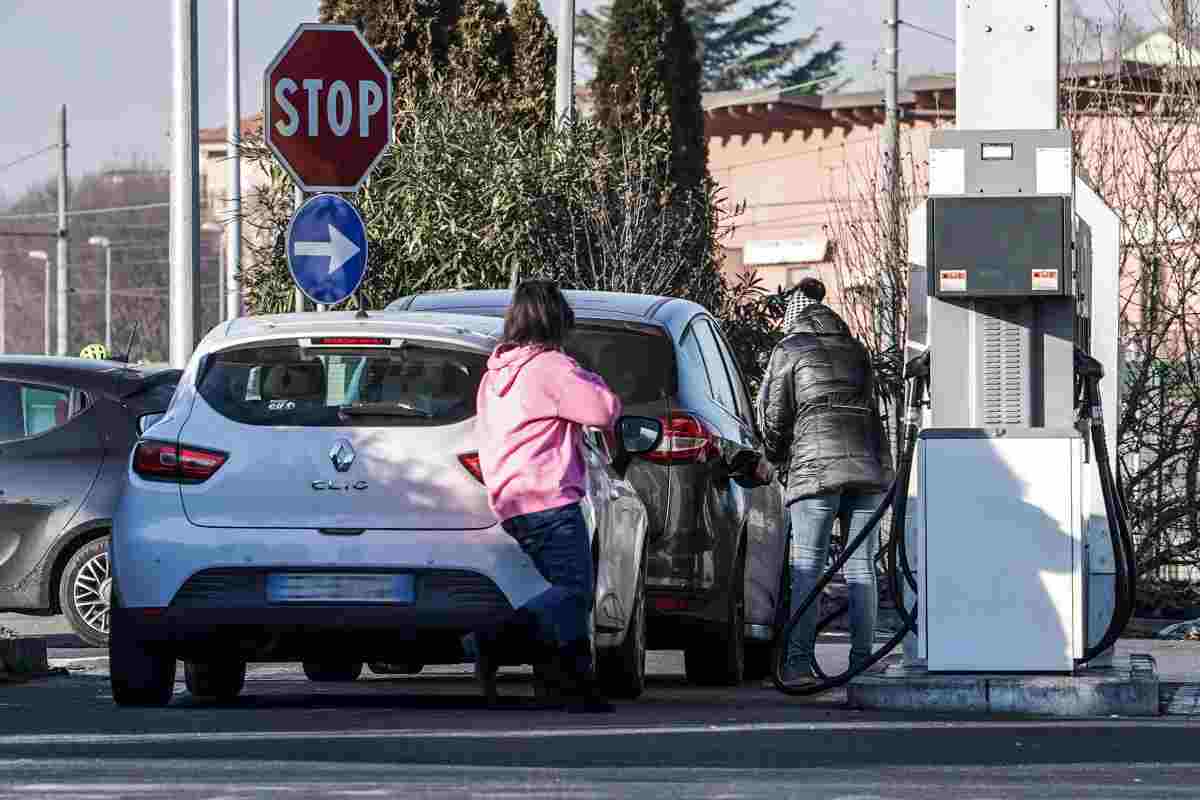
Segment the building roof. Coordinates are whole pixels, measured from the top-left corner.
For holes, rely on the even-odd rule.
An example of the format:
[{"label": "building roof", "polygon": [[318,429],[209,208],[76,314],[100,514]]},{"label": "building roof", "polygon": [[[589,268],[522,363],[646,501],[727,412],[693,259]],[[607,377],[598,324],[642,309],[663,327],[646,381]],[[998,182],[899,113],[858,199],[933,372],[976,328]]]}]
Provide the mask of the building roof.
[{"label": "building roof", "polygon": [[[199,129],[199,144],[223,144],[228,143],[227,126]],[[261,131],[263,123],[263,114],[260,112],[241,119],[241,133],[242,137],[252,136]]]}]

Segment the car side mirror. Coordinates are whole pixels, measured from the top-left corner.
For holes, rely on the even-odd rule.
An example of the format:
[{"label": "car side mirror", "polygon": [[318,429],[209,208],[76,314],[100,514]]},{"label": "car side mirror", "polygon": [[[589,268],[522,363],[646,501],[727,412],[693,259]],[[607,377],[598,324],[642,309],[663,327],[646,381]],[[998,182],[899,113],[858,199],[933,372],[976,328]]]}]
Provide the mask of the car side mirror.
[{"label": "car side mirror", "polygon": [[144,435],[148,430],[166,415],[161,413],[152,413],[141,415],[138,419],[138,429],[139,435]]},{"label": "car side mirror", "polygon": [[637,416],[622,416],[616,422],[616,453],[613,460],[613,467],[623,476],[634,456],[647,453],[657,448],[662,440],[664,431],[662,421],[656,418]]}]

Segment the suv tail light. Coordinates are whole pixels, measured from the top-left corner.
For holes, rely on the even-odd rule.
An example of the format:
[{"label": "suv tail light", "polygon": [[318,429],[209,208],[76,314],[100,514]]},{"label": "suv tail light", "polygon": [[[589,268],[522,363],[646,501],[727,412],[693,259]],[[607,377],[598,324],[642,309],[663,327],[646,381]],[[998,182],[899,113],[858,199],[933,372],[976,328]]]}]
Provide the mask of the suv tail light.
[{"label": "suv tail light", "polygon": [[663,420],[663,436],[658,448],[640,457],[654,463],[661,464],[703,463],[718,456],[719,452],[717,437],[702,420],[689,414],[673,413]]},{"label": "suv tail light", "polygon": [[135,473],[146,479],[194,484],[206,481],[226,462],[228,456],[222,453],[185,445],[149,440],[142,440],[135,448],[132,464]]},{"label": "suv tail light", "polygon": [[459,460],[463,467],[481,484],[485,484],[479,457],[478,453],[473,452],[459,455]]}]

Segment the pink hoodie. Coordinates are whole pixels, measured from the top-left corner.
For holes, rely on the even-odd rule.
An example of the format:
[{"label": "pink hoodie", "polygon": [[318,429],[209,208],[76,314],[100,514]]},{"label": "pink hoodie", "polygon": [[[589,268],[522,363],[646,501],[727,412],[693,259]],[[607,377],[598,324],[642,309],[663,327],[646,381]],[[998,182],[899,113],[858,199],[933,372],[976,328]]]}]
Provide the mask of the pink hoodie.
[{"label": "pink hoodie", "polygon": [[492,355],[478,391],[476,430],[482,472],[487,486],[492,509],[500,520],[579,502],[585,493],[585,474],[581,437],[581,425],[610,430],[621,413],[621,403],[600,377],[583,369],[562,352],[530,346],[517,347],[501,346]]}]

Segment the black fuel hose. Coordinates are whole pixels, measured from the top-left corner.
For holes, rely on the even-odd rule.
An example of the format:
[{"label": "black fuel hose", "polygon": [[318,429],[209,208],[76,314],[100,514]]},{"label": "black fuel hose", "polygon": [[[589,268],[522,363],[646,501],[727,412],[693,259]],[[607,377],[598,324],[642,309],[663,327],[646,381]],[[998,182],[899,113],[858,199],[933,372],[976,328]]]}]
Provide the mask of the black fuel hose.
[{"label": "black fuel hose", "polygon": [[1105,632],[1095,645],[1086,649],[1083,656],[1076,662],[1081,664],[1096,658],[1114,645],[1132,618],[1136,606],[1137,586],[1136,556],[1131,535],[1124,501],[1118,488],[1104,433],[1102,404],[1099,385],[1103,375],[1102,364],[1076,349],[1075,364],[1081,396],[1078,403],[1082,417],[1090,429],[1094,453],[1098,469],[1113,553],[1115,578],[1115,596],[1114,611]]},{"label": "black fuel hose", "polygon": [[[908,491],[913,457],[919,429],[919,414],[929,373],[929,351],[908,364],[905,380],[913,381],[903,450],[896,477],[879,506],[857,536],[847,543],[839,557],[826,571],[791,616],[777,640],[773,662],[773,684],[782,693],[793,696],[815,695],[846,684],[891,653],[916,626],[917,604],[909,611],[901,594],[900,575],[915,594],[918,585],[908,562],[904,538]],[[831,676],[822,671],[816,661],[814,640],[812,668],[819,680],[790,686],[782,680],[782,673],[791,636],[799,621],[850,557],[876,529],[889,507],[893,510],[891,534],[885,553],[888,557],[889,590],[902,624],[892,638],[863,662],[839,674]],[[1104,433],[1099,382],[1103,375],[1102,366],[1089,356],[1076,351],[1076,370],[1081,414],[1090,426],[1112,545],[1116,579],[1114,612],[1104,635],[1076,661],[1081,664],[1098,657],[1115,643],[1132,617],[1136,598],[1136,556],[1128,526],[1125,504],[1117,485]],[[821,619],[815,631],[816,635],[848,610],[848,603]]]},{"label": "black fuel hose", "polygon": [[[908,488],[914,451],[920,427],[919,419],[928,373],[929,351],[908,364],[905,378],[915,380],[910,397],[905,439],[896,475],[879,506],[854,538],[847,542],[840,555],[821,577],[791,616],[778,637],[773,659],[772,681],[778,690],[792,696],[815,695],[846,684],[890,654],[915,626],[916,607],[908,611],[899,592],[892,595],[903,624],[887,642],[867,659],[839,674],[830,676],[824,673],[816,663],[814,642],[812,667],[819,680],[790,686],[783,680],[782,673],[791,636],[800,620],[852,555],[873,534],[889,508],[893,509],[891,533],[887,550],[889,554],[889,581],[894,593],[899,585],[898,572],[905,571],[905,580],[915,587],[916,583],[907,566],[903,543]],[[844,612],[844,607],[821,619],[816,629],[816,634]]]}]

